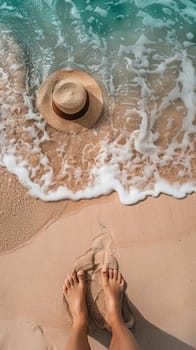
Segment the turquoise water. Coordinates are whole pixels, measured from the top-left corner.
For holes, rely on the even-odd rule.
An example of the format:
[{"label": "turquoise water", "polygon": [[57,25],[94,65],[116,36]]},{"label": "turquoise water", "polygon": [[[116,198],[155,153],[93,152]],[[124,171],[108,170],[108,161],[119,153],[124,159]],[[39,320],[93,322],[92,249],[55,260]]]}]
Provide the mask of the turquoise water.
[{"label": "turquoise water", "polygon": [[[149,195],[158,195],[161,191],[181,198],[196,189],[196,160],[195,81],[196,2],[188,0],[162,0],[158,1],[146,0],[97,1],[62,0],[8,1],[1,0],[0,5],[1,44],[0,69],[2,80],[0,144],[0,163],[18,176],[19,180],[29,189],[29,193],[44,200],[57,200],[63,198],[77,199],[86,197],[90,198],[116,190],[123,203],[133,203]],[[102,84],[105,96],[106,110],[105,116],[93,130],[87,132],[86,136],[62,134],[47,126],[36,109],[36,93],[43,79],[52,72],[61,68],[77,68],[85,70],[96,77]]]},{"label": "turquoise water", "polygon": [[[68,65],[76,64],[88,69],[91,55],[86,55],[87,50],[93,50],[97,51],[94,55],[95,64],[98,64],[97,60],[101,60],[104,54],[109,64],[111,53],[116,60],[119,55],[119,49],[121,44],[126,45],[134,44],[140,37],[142,33],[147,35],[149,39],[165,45],[165,41],[178,47],[184,48],[184,47],[195,44],[195,37],[196,5],[195,1],[124,1],[61,1],[42,1],[2,1],[0,6],[1,16],[0,20],[3,26],[9,30],[16,39],[24,52],[27,66],[34,69],[33,74],[41,75],[43,71],[48,69],[52,71]],[[84,57],[88,59],[84,63]]]}]

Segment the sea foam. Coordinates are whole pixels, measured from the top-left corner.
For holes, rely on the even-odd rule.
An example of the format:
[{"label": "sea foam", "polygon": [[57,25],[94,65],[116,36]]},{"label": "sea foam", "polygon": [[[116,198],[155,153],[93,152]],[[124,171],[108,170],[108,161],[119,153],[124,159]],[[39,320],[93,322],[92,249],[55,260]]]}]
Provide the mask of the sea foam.
[{"label": "sea foam", "polygon": [[[27,187],[30,195],[46,201],[60,200],[66,198],[74,200],[96,197],[116,191],[122,203],[131,204],[143,199],[147,196],[157,196],[162,192],[181,198],[196,190],[196,138],[195,59],[194,29],[196,5],[191,1],[132,1],[106,2],[96,1],[91,5],[89,1],[83,2],[67,0],[60,3],[42,1],[37,4],[28,4],[16,8],[13,0],[8,3],[13,6],[2,5],[0,56],[1,95],[0,136],[0,164],[16,175],[21,183]],[[93,129],[79,135],[58,132],[46,124],[36,109],[36,94],[42,80],[53,71],[66,67],[86,70],[100,81],[104,91],[105,107],[104,115]],[[31,42],[25,40],[30,34],[27,19],[32,12]],[[14,11],[19,15],[12,21]],[[26,32],[25,36],[20,34]]]}]

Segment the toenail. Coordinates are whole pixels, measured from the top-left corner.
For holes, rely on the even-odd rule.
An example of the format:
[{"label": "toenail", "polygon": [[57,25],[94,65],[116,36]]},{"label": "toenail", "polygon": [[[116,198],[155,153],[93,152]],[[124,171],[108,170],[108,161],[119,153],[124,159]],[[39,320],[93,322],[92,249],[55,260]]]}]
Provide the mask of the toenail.
[{"label": "toenail", "polygon": [[77,275],[78,275],[79,278],[84,278],[84,272],[82,271],[78,271]]}]

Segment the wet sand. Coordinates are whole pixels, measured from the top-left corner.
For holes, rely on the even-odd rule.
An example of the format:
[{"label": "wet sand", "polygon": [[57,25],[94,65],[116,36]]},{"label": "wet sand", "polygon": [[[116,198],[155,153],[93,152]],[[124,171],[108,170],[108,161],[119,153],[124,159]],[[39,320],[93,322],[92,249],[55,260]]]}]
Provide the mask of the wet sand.
[{"label": "wet sand", "polygon": [[[196,219],[195,214],[196,194],[191,195],[184,199],[178,200],[169,196],[162,195],[158,198],[151,198],[132,206],[124,206],[120,203],[117,194],[93,200],[76,202],[67,202],[63,213],[60,218],[41,230],[18,249],[14,249],[0,256],[0,348],[5,349],[48,349],[63,349],[70,330],[66,317],[66,312],[62,297],[62,286],[65,276],[73,269],[76,259],[87,251],[91,246],[93,238],[100,234],[109,234],[112,240],[113,252],[128,283],[127,293],[133,304],[133,309],[136,322],[134,330],[136,336],[143,349],[177,349],[190,350],[196,348],[195,326],[196,322],[196,282],[195,278],[196,266],[195,252],[196,238]],[[89,339],[94,350],[106,349],[109,339],[109,333],[96,333]],[[45,212],[48,203],[43,203],[31,198],[36,202],[35,210]],[[22,220],[18,220],[18,226],[15,231],[23,226]],[[36,220],[36,216],[30,216],[34,227]],[[6,238],[6,230],[1,235]],[[54,208],[57,203],[50,203]],[[33,214],[31,209],[26,214]],[[65,202],[60,203],[65,206]]]},{"label": "wet sand", "polygon": [[1,177],[0,192],[1,201],[0,208],[0,254],[14,249],[24,244],[42,228],[50,224],[58,218],[65,210],[67,203],[66,201],[49,203],[30,197],[26,188],[19,183],[15,175],[11,174],[4,168],[0,168],[0,179]]},{"label": "wet sand", "polygon": [[[116,89],[113,94],[108,94],[106,80],[100,82],[104,97],[104,112],[94,127],[77,134],[66,133],[58,131],[46,124],[38,112],[36,95],[38,91],[39,84],[33,87],[29,86],[31,75],[25,63],[25,54],[14,38],[4,31],[0,43],[0,62],[2,78],[0,85],[1,122],[0,139],[0,163],[17,176],[23,185],[30,190],[31,195],[46,201],[58,200],[68,198],[74,200],[85,198],[90,198],[109,193],[114,189],[118,192],[123,203],[133,203],[150,193],[156,194],[162,192],[180,196],[195,190],[196,170],[194,131],[194,111],[187,109],[185,101],[172,93],[176,82],[181,81],[177,73],[181,73],[181,65],[166,70],[161,79],[161,87],[159,76],[148,76],[148,82],[151,87],[146,97],[142,96],[141,87],[134,83],[129,86],[134,77],[128,74],[126,68],[119,68],[122,74],[115,83]],[[194,99],[189,91],[190,100]],[[186,122],[189,127],[185,130]],[[169,95],[173,96],[170,102]],[[95,77],[100,81],[100,77]],[[132,192],[131,196],[127,195]]]}]

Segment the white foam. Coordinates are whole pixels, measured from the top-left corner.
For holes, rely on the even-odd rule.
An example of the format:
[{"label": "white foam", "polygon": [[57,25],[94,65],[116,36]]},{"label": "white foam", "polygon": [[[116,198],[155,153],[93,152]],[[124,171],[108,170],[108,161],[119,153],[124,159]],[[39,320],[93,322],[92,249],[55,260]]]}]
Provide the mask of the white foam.
[{"label": "white foam", "polygon": [[12,10],[10,11],[14,10],[14,7],[12,6],[10,6],[6,3],[8,2],[4,2],[1,6],[0,4],[0,9],[2,10],[6,9],[7,10]]},{"label": "white foam", "polygon": [[[16,175],[22,184],[27,187],[30,195],[46,201],[60,200],[66,198],[74,200],[96,197],[116,191],[124,204],[132,204],[149,196],[157,196],[162,192],[181,198],[196,190],[196,183],[192,165],[195,159],[193,134],[196,130],[195,119],[196,110],[195,87],[196,82],[194,61],[189,53],[192,43],[183,39],[193,40],[193,33],[185,31],[181,42],[172,19],[155,18],[144,10],[156,2],[149,0],[145,1],[135,0],[138,10],[136,17],[140,24],[142,20],[146,29],[128,32],[126,26],[117,26],[116,32],[105,37],[96,33],[92,26],[94,19],[90,2],[87,10],[91,12],[85,23],[77,6],[70,0],[65,0],[70,11],[71,25],[65,34],[63,25],[56,15],[52,15],[52,26],[56,25],[55,40],[55,48],[50,43],[48,33],[38,30],[37,34],[40,47],[36,65],[40,67],[37,75],[32,73],[31,82],[34,91],[39,86],[40,80],[45,78],[54,67],[61,68],[64,64],[74,68],[86,69],[100,79],[108,96],[106,100],[108,112],[98,126],[86,135],[89,144],[84,145],[82,137],[65,135],[46,128],[46,124],[35,109],[30,88],[25,90],[25,86],[21,86],[21,74],[24,70],[21,51],[8,32],[4,31],[0,43],[0,60],[1,92],[0,101],[2,105],[0,131],[0,164]],[[177,3],[171,0],[157,2],[163,5],[165,14],[170,16],[175,10],[178,15],[179,11]],[[93,11],[106,18],[107,12],[98,5]],[[190,22],[190,15],[186,4],[181,17]],[[164,34],[157,39],[151,28],[161,29]],[[80,150],[79,157],[74,151],[75,144]],[[62,50],[59,59],[55,54],[57,50]],[[66,56],[62,62],[62,53]],[[66,37],[73,39],[71,43]],[[127,1],[121,0],[119,4]]]},{"label": "white foam", "polygon": [[193,33],[189,32],[186,34],[188,40],[192,40],[194,37]]},{"label": "white foam", "polygon": [[95,10],[94,8],[94,12],[95,12],[102,16],[103,17],[107,17],[107,11],[98,6],[96,6]]},{"label": "white foam", "polygon": [[153,28],[165,28],[163,27],[169,28],[171,24],[175,24],[175,22],[171,22],[165,21],[159,18],[154,18],[150,15],[145,12],[141,11],[139,11],[137,15],[139,17],[143,18],[143,23],[145,26],[149,26]]}]

